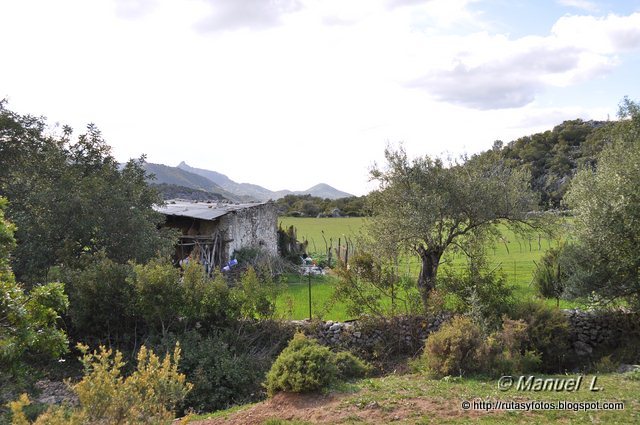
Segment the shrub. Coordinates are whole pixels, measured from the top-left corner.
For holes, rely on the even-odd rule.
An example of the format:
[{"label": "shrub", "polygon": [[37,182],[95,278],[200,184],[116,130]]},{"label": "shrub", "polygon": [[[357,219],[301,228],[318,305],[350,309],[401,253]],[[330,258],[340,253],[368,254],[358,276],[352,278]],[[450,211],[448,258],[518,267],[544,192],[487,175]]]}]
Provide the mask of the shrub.
[{"label": "shrub", "polygon": [[458,316],[442,326],[438,331],[429,336],[426,342],[421,362],[416,366],[425,366],[428,372],[437,377],[441,377],[449,375],[463,375],[468,373],[479,372],[495,376],[499,375],[530,372],[539,369],[541,361],[540,356],[537,352],[527,349],[529,336],[527,332],[528,326],[523,320],[512,320],[505,316],[500,330],[495,331],[486,337],[479,326],[467,317]]},{"label": "shrub", "polygon": [[132,273],[132,266],[128,264],[119,264],[106,257],[104,251],[91,255],[84,255],[78,263],[79,269],[60,268],[57,271],[67,284],[70,302],[69,314],[75,331],[86,341],[95,339],[99,341],[106,340],[113,341],[126,334],[130,334],[134,332],[137,316],[135,312],[135,289],[129,278]]},{"label": "shrub", "polygon": [[619,363],[613,360],[611,355],[607,355],[600,358],[595,364],[593,368],[595,372],[600,373],[611,373],[617,371],[619,367]]},{"label": "shrub", "polygon": [[516,306],[512,314],[513,318],[523,320],[527,325],[527,330],[528,340],[525,348],[530,351],[535,351],[540,354],[544,371],[552,372],[560,372],[568,366],[570,346],[569,345],[569,325],[568,320],[564,314],[556,308],[550,307],[540,302],[526,302]]},{"label": "shrub", "polygon": [[540,366],[541,361],[540,356],[537,352],[526,349],[528,338],[527,330],[528,326],[523,320],[512,320],[507,317],[503,317],[502,329],[493,333],[489,336],[483,344],[482,356],[483,372],[487,373],[494,376],[531,372],[537,370]]},{"label": "shrub", "polygon": [[10,254],[15,245],[14,232],[15,226],[4,219],[4,211],[7,202],[5,198],[0,197],[0,392],[0,398],[4,398],[4,393],[12,388],[17,382],[26,376],[26,364],[29,359],[45,357],[56,357],[66,352],[68,348],[67,336],[63,330],[59,329],[59,315],[68,308],[68,299],[64,292],[64,286],[61,282],[35,286],[28,292],[16,281],[10,266]]},{"label": "shrub", "polygon": [[137,307],[149,326],[162,332],[162,336],[166,335],[173,323],[177,322],[179,310],[184,304],[184,292],[182,287],[179,283],[180,273],[178,269],[174,267],[168,259],[156,258],[143,265],[133,265],[133,277],[128,280],[134,286],[137,297]]},{"label": "shrub", "polygon": [[444,274],[439,280],[446,293],[453,296],[454,309],[461,313],[471,315],[476,323],[480,324],[485,332],[499,328],[502,316],[507,313],[513,304],[513,288],[507,284],[506,276],[496,269],[488,270],[483,258],[475,258],[471,266],[460,272],[450,269],[446,269]]},{"label": "shrub", "polygon": [[[79,349],[83,352],[82,362],[86,370],[83,379],[72,387],[79,399],[79,408],[69,408],[57,406],[49,408],[45,413],[36,419],[35,424],[80,424],[111,423],[144,424],[170,423],[174,417],[172,411],[184,398],[191,388],[191,384],[185,383],[185,376],[177,371],[180,354],[180,346],[176,345],[173,356],[166,355],[162,361],[151,351],[142,346],[137,357],[137,370],[125,378],[121,376],[121,369],[125,366],[120,352],[115,353],[102,347],[99,352],[88,353],[88,347],[79,345]],[[28,422],[22,410],[30,402],[24,394],[19,400],[11,404],[14,423],[27,424]]]},{"label": "shrub", "polygon": [[196,323],[198,325],[215,325],[238,316],[239,312],[230,295],[230,291],[224,278],[220,273],[215,273],[211,279],[201,264],[196,261],[190,261],[185,267],[182,279],[183,300],[180,311],[184,325]]},{"label": "shrub", "polygon": [[[255,353],[256,347],[236,341],[237,347],[230,343],[230,332],[226,334],[212,332],[206,336],[201,336],[197,331],[191,331],[179,336],[181,344],[184,350],[179,370],[186,375],[189,382],[193,383],[193,388],[189,393],[184,401],[184,406],[197,412],[208,412],[226,408],[233,404],[251,401],[254,395],[260,392],[260,382],[268,366]],[[174,345],[168,342],[168,346]]]},{"label": "shrub", "polygon": [[270,278],[266,277],[260,278],[252,266],[246,271],[242,276],[236,287],[232,288],[231,294],[234,301],[239,307],[241,316],[245,318],[272,318],[275,313],[275,302],[278,292],[278,287]]},{"label": "shrub", "polygon": [[477,371],[481,365],[481,353],[483,337],[480,327],[471,321],[468,317],[456,316],[449,322],[443,324],[439,330],[430,335],[426,342],[422,358],[423,362],[430,374],[437,377],[441,377],[449,375],[462,375]]},{"label": "shrub", "polygon": [[309,339],[301,333],[296,333],[288,345],[277,358],[267,375],[265,386],[270,396],[279,391],[300,393],[316,391],[326,387],[337,379],[338,373],[333,353],[326,347],[319,345],[316,340]]},{"label": "shrub", "polygon": [[358,378],[366,376],[371,372],[372,368],[368,363],[360,359],[351,353],[346,351],[336,353],[335,358],[335,362],[338,372],[338,376],[343,379]]},{"label": "shrub", "polygon": [[545,298],[551,298],[556,299],[556,305],[559,306],[560,299],[564,294],[567,276],[560,263],[560,257],[562,254],[562,245],[561,247],[549,249],[542,258],[540,264],[538,264],[533,278],[533,285],[541,296]]}]

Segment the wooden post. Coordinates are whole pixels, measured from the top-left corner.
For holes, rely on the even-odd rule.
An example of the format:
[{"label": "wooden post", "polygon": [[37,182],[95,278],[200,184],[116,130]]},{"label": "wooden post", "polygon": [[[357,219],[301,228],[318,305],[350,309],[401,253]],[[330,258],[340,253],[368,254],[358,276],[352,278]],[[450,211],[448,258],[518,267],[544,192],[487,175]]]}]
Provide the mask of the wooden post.
[{"label": "wooden post", "polygon": [[346,241],[345,257],[345,261],[344,263],[346,268],[348,264],[349,250],[349,243],[350,242]]}]

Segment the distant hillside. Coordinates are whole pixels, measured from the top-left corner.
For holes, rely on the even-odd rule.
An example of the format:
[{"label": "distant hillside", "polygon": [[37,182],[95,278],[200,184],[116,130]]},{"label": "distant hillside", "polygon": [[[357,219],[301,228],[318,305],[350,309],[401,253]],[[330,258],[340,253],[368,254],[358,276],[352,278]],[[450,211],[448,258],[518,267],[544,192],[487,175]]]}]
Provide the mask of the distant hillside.
[{"label": "distant hillside", "polygon": [[200,176],[206,178],[215,183],[225,190],[239,197],[246,197],[261,201],[265,201],[271,199],[275,200],[282,198],[287,195],[310,195],[315,197],[331,199],[336,199],[348,197],[354,196],[334,188],[328,184],[320,183],[306,190],[300,191],[280,190],[282,191],[272,191],[256,184],[244,183],[237,183],[225,175],[214,171],[192,167],[182,161],[177,168]]},{"label": "distant hillside", "polygon": [[540,206],[545,209],[551,208],[555,209],[563,207],[563,198],[573,177],[579,168],[584,166],[595,167],[597,160],[597,156],[608,141],[607,131],[613,123],[600,121],[585,121],[578,119],[564,122],[551,130],[519,138],[503,146],[501,142],[496,142],[493,149],[479,155],[487,155],[497,151],[510,167],[525,169],[531,173],[531,187],[540,194]]},{"label": "distant hillside", "polygon": [[303,195],[308,194],[315,197],[331,199],[336,199],[349,197],[353,197],[353,195],[336,189],[329,185],[324,183],[320,183],[310,188],[305,191],[299,191],[294,193],[296,194]]},{"label": "distant hillside", "polygon": [[255,184],[243,183],[237,183],[225,175],[214,171],[196,168],[190,166],[183,161],[177,167],[177,168],[206,178],[215,183],[225,190],[233,194],[241,197],[245,197],[260,201],[266,201],[270,199],[274,199],[274,192]]},{"label": "distant hillside", "polygon": [[161,184],[151,183],[151,186],[155,187],[160,193],[164,200],[177,199],[183,199],[197,201],[228,201],[228,199],[221,195],[203,190],[190,188],[188,187],[162,183]]},{"label": "distant hillside", "polygon": [[176,167],[172,167],[160,164],[145,163],[144,167],[147,172],[154,175],[156,177],[149,182],[153,184],[164,184],[177,187],[181,187],[208,192],[215,195],[219,195],[221,198],[236,202],[242,201],[243,199],[225,190],[219,185],[204,177],[181,169]]}]

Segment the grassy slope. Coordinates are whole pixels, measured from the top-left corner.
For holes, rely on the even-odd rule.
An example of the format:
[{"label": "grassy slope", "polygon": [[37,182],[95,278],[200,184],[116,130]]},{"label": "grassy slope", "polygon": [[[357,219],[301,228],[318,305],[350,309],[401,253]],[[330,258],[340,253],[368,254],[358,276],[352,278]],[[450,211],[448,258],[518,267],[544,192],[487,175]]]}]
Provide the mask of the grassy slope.
[{"label": "grassy slope", "polygon": [[[490,264],[494,267],[500,267],[505,274],[509,283],[514,286],[515,296],[520,299],[527,299],[535,296],[535,291],[531,284],[535,264],[549,247],[557,246],[557,241],[551,240],[542,235],[533,235],[530,240],[518,236],[503,226],[502,231],[504,241],[487,248]],[[339,237],[344,245],[345,238],[351,238],[359,232],[366,219],[360,218],[300,218],[282,217],[279,222],[284,226],[294,225],[298,231],[298,239],[308,239],[310,252],[321,253],[325,252],[325,244],[322,233],[328,242],[331,237],[335,248]],[[286,318],[300,319],[308,317],[308,292],[307,281],[296,276],[290,276],[288,283],[289,287],[285,295],[278,299],[278,311]],[[340,301],[329,307],[334,284],[331,277],[320,279],[315,277],[312,282],[312,310],[315,317],[319,312],[324,319],[339,320],[349,319],[344,306]],[[419,263],[416,257],[410,257],[402,266],[405,272],[412,276],[417,276],[419,271]],[[462,268],[466,267],[466,260],[461,254],[447,258],[444,267]],[[573,307],[579,304],[562,300],[560,307],[565,308]],[[556,303],[552,300],[547,300],[551,305]]]},{"label": "grassy slope", "polygon": [[[618,374],[598,374],[597,386],[603,388],[600,392],[592,392],[587,389],[594,375],[587,375],[579,392],[520,392],[513,390],[502,392],[497,389],[497,380],[466,378],[434,380],[419,374],[405,375],[391,375],[379,378],[361,380],[351,384],[345,384],[328,394],[320,395],[282,397],[228,411],[217,412],[204,422],[195,421],[190,423],[212,424],[223,423],[326,423],[354,424],[371,423],[428,424],[452,423],[523,424],[555,423],[570,424],[594,423],[621,424],[640,423],[640,402],[637,395],[640,391],[640,382],[627,379]],[[538,410],[529,412],[517,411],[499,411],[465,410],[460,406],[464,400],[516,401],[521,403],[531,401],[555,402],[560,401],[583,402],[625,402],[624,411],[578,411],[566,410],[546,411]]]}]

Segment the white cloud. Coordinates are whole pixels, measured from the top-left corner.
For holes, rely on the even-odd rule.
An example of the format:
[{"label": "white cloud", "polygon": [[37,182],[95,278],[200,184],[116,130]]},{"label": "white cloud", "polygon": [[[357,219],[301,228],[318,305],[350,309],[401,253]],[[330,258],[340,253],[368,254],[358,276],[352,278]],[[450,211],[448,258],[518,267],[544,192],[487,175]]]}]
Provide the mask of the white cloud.
[{"label": "white cloud", "polygon": [[551,87],[564,87],[604,75],[612,70],[619,62],[618,55],[630,51],[638,50],[640,46],[640,12],[626,17],[611,15],[604,18],[597,18],[586,16],[569,16],[560,18],[546,37],[534,36],[512,39],[505,36],[480,33],[462,37],[452,37],[443,42],[452,50],[445,66],[431,66],[420,76],[408,80],[406,86],[411,87],[421,87],[437,99],[479,109],[510,108],[521,107],[534,101],[538,94]]},{"label": "white cloud", "polygon": [[138,19],[144,17],[155,9],[158,5],[158,0],[114,0],[116,13],[119,16],[126,19]]},{"label": "white cloud", "polygon": [[553,37],[561,44],[574,46],[586,52],[611,55],[633,50],[640,49],[640,11],[627,16],[620,16],[612,14],[605,17],[583,16],[563,16],[556,22],[551,31]]},{"label": "white cloud", "polygon": [[303,9],[301,0],[202,0],[211,7],[211,14],[198,24],[198,28],[204,31],[218,31],[242,29],[263,29],[279,25],[283,16]]},{"label": "white cloud", "polygon": [[588,12],[598,12],[599,8],[596,3],[586,0],[557,0],[557,3],[561,5],[578,9]]}]

